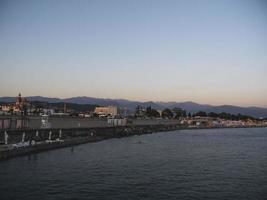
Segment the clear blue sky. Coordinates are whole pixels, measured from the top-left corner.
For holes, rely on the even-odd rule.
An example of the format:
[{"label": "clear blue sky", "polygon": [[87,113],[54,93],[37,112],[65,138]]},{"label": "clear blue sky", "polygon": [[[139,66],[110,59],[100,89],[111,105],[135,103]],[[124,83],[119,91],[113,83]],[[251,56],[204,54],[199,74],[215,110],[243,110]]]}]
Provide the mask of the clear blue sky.
[{"label": "clear blue sky", "polygon": [[57,0],[13,0],[9,1],[0,0],[0,96],[14,96],[21,92],[23,96],[38,95],[56,97],[89,96],[111,98],[122,98],[145,101],[149,100],[164,101],[192,101],[217,105],[222,104],[229,104],[245,106],[253,105],[267,107],[267,1],[261,0],[164,0],[160,1],[152,0],[120,0],[90,0],[63,1]]}]

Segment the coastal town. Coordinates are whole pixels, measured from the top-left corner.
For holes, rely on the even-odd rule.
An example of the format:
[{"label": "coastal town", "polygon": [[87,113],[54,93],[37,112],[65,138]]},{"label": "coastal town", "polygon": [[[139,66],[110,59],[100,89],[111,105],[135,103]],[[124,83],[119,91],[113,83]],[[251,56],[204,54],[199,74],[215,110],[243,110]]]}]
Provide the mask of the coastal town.
[{"label": "coastal town", "polygon": [[[263,118],[257,118],[240,114],[220,113],[216,113],[212,112],[208,113],[201,111],[194,113],[190,113],[180,108],[174,108],[172,109],[166,108],[162,110],[156,110],[150,106],[144,107],[137,105],[134,111],[125,110],[113,105],[106,106],[96,105],[87,105],[69,104],[64,102],[55,104],[50,104],[47,102],[33,102],[28,100],[19,93],[15,102],[7,103],[0,103],[0,130],[16,129],[47,128],[58,128],[62,127],[71,128],[89,127],[98,126],[124,126],[133,124],[155,124],[174,123],[183,125],[189,128],[210,128],[233,127],[246,127],[267,126],[267,120]],[[46,117],[46,124],[41,120]]]},{"label": "coastal town", "polygon": [[21,155],[29,154],[42,151],[85,143],[98,141],[111,138],[170,131],[186,129],[236,128],[242,128],[263,127],[267,127],[267,120],[262,118],[256,118],[240,114],[235,115],[228,113],[207,113],[203,111],[199,111],[195,113],[190,113],[183,109],[178,108],[158,110],[150,106],[144,107],[137,105],[135,109],[131,112],[114,105],[105,106],[99,105],[84,105],[72,104],[64,102],[53,104],[46,102],[29,101],[19,93],[14,102],[5,103],[1,103],[0,110],[0,159],[6,159]]},{"label": "coastal town", "polygon": [[0,0],[0,184],[0,200],[130,200],[267,200],[267,15],[267,0],[64,0]]}]

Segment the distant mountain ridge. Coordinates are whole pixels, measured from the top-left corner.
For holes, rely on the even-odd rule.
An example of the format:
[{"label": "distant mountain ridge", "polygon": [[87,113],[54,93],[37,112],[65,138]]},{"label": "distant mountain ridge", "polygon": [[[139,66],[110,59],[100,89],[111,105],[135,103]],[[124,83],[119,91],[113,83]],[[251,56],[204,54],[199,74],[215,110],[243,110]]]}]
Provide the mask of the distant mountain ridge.
[{"label": "distant mountain ridge", "polygon": [[[78,104],[88,104],[105,106],[112,105],[117,106],[122,108],[126,108],[130,110],[134,110],[138,104],[139,105],[145,107],[151,106],[152,108],[157,109],[172,108],[176,107],[184,109],[188,112],[193,113],[200,111],[220,113],[221,112],[225,112],[233,114],[237,114],[239,113],[245,115],[249,115],[255,117],[262,117],[267,118],[267,108],[257,107],[244,107],[229,105],[214,106],[206,104],[200,104],[193,102],[187,101],[189,102],[155,102],[151,101],[147,102],[134,101],[122,99],[112,99],[98,98],[82,96],[62,99],[58,98],[54,98],[38,96],[30,96],[26,98],[30,101],[43,101],[53,103],[58,103],[62,102]],[[16,97],[0,97],[0,102],[14,102],[16,99]]]}]

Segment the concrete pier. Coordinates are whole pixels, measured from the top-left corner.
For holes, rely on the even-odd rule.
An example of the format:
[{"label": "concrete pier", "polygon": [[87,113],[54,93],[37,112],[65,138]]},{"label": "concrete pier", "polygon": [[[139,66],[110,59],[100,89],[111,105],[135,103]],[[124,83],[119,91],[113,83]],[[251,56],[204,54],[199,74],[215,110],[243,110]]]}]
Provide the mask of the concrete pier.
[{"label": "concrete pier", "polygon": [[[13,130],[7,131],[8,137],[8,144],[5,144],[5,136],[4,132],[0,132],[0,160],[22,155],[58,148],[80,144],[89,142],[93,142],[116,137],[124,137],[134,135],[143,134],[147,134],[155,132],[175,130],[185,128],[178,124],[156,124],[152,125],[134,125],[128,126],[106,127],[75,128],[71,128],[59,129],[56,128],[52,129],[39,129],[17,130]],[[21,141],[23,136],[23,142]]]}]

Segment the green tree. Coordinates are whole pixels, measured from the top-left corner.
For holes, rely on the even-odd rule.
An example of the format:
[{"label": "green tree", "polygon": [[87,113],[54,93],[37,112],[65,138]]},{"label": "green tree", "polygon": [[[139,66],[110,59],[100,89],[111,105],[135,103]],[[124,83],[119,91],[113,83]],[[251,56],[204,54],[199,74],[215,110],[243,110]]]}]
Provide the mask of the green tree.
[{"label": "green tree", "polygon": [[164,118],[168,118],[169,119],[173,118],[173,112],[169,109],[164,109],[162,112],[162,117]]},{"label": "green tree", "polygon": [[173,111],[175,114],[175,118],[178,119],[181,117],[186,117],[186,111],[180,108],[174,108]]},{"label": "green tree", "polygon": [[149,117],[160,117],[160,114],[157,110],[153,109],[149,106],[150,107],[147,107],[146,111],[146,115]]},{"label": "green tree", "polygon": [[203,117],[207,117],[207,113],[203,111],[200,111],[196,113],[195,116]]},{"label": "green tree", "polygon": [[218,114],[213,112],[209,112],[211,113],[208,113],[208,117],[217,118],[218,118]]}]

